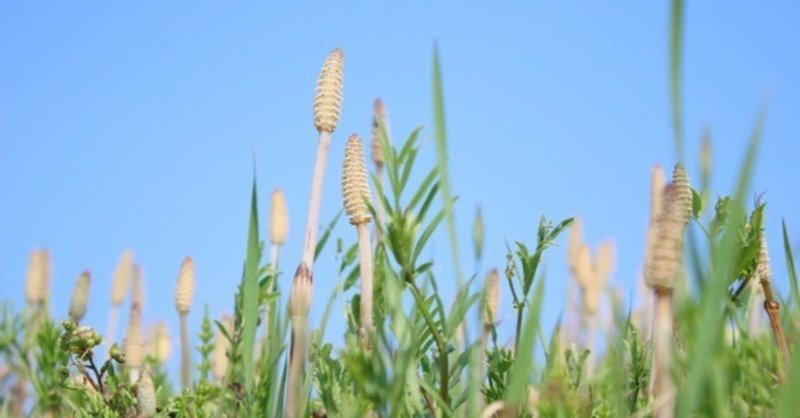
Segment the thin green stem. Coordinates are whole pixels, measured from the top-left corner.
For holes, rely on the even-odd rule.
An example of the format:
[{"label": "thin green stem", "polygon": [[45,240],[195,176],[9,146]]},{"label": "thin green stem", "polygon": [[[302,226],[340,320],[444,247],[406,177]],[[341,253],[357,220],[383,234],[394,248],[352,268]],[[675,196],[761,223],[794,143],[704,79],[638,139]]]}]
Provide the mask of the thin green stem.
[{"label": "thin green stem", "polygon": [[408,284],[416,301],[417,305],[425,320],[437,345],[439,352],[439,362],[441,386],[440,389],[440,396],[445,403],[449,404],[449,362],[446,350],[446,343],[436,326],[434,321],[427,309],[424,298],[419,289],[413,281],[409,281]]}]

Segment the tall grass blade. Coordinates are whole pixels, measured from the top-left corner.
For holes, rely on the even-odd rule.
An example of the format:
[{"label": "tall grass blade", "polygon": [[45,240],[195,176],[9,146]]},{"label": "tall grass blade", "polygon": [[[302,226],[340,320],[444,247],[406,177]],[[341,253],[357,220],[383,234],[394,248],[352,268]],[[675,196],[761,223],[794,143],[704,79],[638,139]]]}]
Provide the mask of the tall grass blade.
[{"label": "tall grass blade", "polygon": [[258,318],[258,276],[261,253],[258,224],[257,192],[256,181],[254,177],[251,196],[250,214],[244,275],[242,289],[243,310],[242,351],[243,370],[246,394],[250,392],[253,384],[253,362],[256,330]]},{"label": "tall grass blade", "polygon": [[676,159],[682,162],[684,158],[684,139],[683,124],[682,101],[682,59],[683,37],[684,7],[683,0],[673,0],[671,6],[670,42],[669,53],[669,62],[670,92],[672,115],[672,119]]},{"label": "tall grass blade", "polygon": [[800,308],[800,289],[798,285],[798,279],[795,267],[793,254],[787,229],[785,220],[782,220],[782,227],[783,241],[787,268],[794,306],[795,310]]},{"label": "tall grass blade", "polygon": [[453,213],[453,200],[450,190],[450,184],[448,174],[448,163],[443,94],[438,46],[435,46],[433,60],[433,97],[434,123],[440,186],[440,190],[443,202],[444,212],[448,228],[448,232],[456,277],[457,284],[461,285],[462,279],[458,251],[458,245],[455,221]]}]

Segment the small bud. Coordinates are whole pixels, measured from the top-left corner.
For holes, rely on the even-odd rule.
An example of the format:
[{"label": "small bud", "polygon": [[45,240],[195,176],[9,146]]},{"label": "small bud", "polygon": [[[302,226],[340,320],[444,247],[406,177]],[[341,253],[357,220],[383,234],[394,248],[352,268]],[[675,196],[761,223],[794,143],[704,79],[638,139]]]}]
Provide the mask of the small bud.
[{"label": "small bud", "polygon": [[275,189],[272,194],[271,199],[270,226],[270,241],[273,245],[282,246],[285,242],[288,236],[289,222],[288,211],[284,195],[280,189]]},{"label": "small bud", "polygon": [[32,252],[30,256],[26,281],[26,299],[28,303],[32,305],[39,304],[44,304],[48,299],[50,276],[50,259],[49,252],[45,249],[37,249]]},{"label": "small bud", "polygon": [[370,198],[366,167],[364,161],[360,137],[354,134],[349,137],[345,150],[342,179],[343,194],[345,210],[350,219],[350,223],[355,225],[369,222],[371,218],[366,203]]},{"label": "small bud", "polygon": [[75,284],[70,302],[69,311],[69,315],[76,323],[81,321],[85,315],[87,309],[90,286],[90,275],[89,271],[84,271],[80,275]]},{"label": "small bud", "polygon": [[132,250],[126,248],[121,255],[117,266],[113,274],[112,291],[111,301],[112,305],[117,306],[121,305],[129,288],[130,283],[133,272],[134,255]]},{"label": "small bud", "polygon": [[193,258],[186,256],[181,265],[176,285],[175,300],[176,311],[180,314],[186,314],[189,312],[195,289],[195,272]]},{"label": "small bud", "polygon": [[325,132],[332,133],[336,128],[340,115],[342,98],[343,82],[343,54],[342,50],[337,48],[330,53],[324,63],[320,74],[317,83],[316,93],[313,106],[314,110],[314,120],[316,128],[319,132]]},{"label": "small bud", "polygon": [[109,357],[115,361],[120,364],[124,364],[125,362],[125,357],[123,352],[118,345],[119,344],[114,343],[109,350]]},{"label": "small bud", "polygon": [[150,418],[155,416],[157,407],[154,384],[150,375],[149,371],[145,370],[140,375],[137,384],[137,405],[138,416],[144,418]]},{"label": "small bud", "polygon": [[312,296],[312,280],[309,269],[303,262],[297,268],[292,284],[289,302],[289,315],[292,317],[307,317],[309,312]]},{"label": "small bud", "polygon": [[[382,123],[388,136],[388,122],[386,109],[381,99],[375,99],[372,129],[372,155],[373,161],[377,167],[383,167],[385,160],[383,150],[381,144],[380,138],[383,134],[380,125]],[[389,143],[389,138],[387,137],[387,143]]]},{"label": "small bud", "polygon": [[490,326],[498,321],[499,317],[500,296],[499,275],[497,270],[493,269],[486,277],[485,290],[485,309],[483,318],[484,326]]}]

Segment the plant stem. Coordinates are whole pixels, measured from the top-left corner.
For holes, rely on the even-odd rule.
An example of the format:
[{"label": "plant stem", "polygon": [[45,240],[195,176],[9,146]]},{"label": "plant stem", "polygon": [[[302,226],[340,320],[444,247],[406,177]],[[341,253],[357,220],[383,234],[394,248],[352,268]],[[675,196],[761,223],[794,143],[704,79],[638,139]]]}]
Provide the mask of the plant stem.
[{"label": "plant stem", "polygon": [[[374,330],[372,313],[373,299],[373,272],[372,251],[367,222],[356,224],[358,239],[361,280],[361,325],[370,335]],[[368,344],[369,339],[367,338],[364,344]]]},{"label": "plant stem", "polygon": [[446,344],[435,324],[434,320],[430,315],[425,304],[425,299],[416,285],[413,281],[407,281],[408,284],[416,301],[417,305],[425,320],[437,345],[439,353],[440,381],[440,395],[444,403],[449,404],[449,360],[446,351]]},{"label": "plant stem", "polygon": [[670,374],[671,359],[672,354],[670,348],[672,343],[673,325],[672,289],[655,288],[655,310],[653,318],[652,338],[653,350],[653,363],[651,381],[652,396],[656,400],[665,400],[655,407],[653,418],[674,418],[675,402],[675,385]]},{"label": "plant stem", "polygon": [[[273,293],[276,288],[276,284],[278,273],[278,261],[280,246],[272,244],[270,250],[270,261],[272,280],[269,290],[269,293]],[[266,344],[268,340],[270,326],[272,322],[270,319],[270,315],[272,311],[272,306],[276,301],[271,301],[266,304],[262,320],[264,326],[264,330],[262,339],[262,343]]]},{"label": "plant stem", "polygon": [[188,321],[188,314],[182,313],[180,315],[181,350],[181,380],[183,388],[187,388],[191,385],[190,368],[191,366],[189,340]]},{"label": "plant stem", "polygon": [[[789,352],[779,314],[780,304],[775,298],[771,286],[770,281],[763,276],[760,281],[763,291],[765,300],[764,307],[768,315],[776,343],[783,357],[784,362],[788,365],[790,358]],[[783,373],[783,369],[779,370],[781,376]]]},{"label": "plant stem", "polygon": [[303,416],[303,398],[302,394],[303,368],[305,359],[307,324],[307,318],[301,316],[291,317],[292,327],[292,334],[291,351],[289,359],[289,371],[287,383],[288,388],[285,413],[287,418],[297,418]]},{"label": "plant stem", "polygon": [[119,310],[119,306],[115,305],[112,305],[109,315],[109,319],[107,327],[107,331],[104,340],[110,344],[114,342],[116,329],[118,322]]},{"label": "plant stem", "polygon": [[313,265],[316,242],[316,234],[318,226],[322,194],[324,174],[328,155],[332,133],[323,131],[319,133],[317,153],[313,170],[312,181],[309,203],[308,215],[303,249],[302,260],[308,267],[313,278]]}]

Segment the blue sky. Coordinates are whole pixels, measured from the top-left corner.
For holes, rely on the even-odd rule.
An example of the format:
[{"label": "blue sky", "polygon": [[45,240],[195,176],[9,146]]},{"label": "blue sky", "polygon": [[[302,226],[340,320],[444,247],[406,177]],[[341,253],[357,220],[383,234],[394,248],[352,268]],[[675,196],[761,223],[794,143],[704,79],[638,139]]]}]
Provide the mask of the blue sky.
[{"label": "blue sky", "polygon": [[[23,305],[22,283],[30,250],[44,245],[53,253],[53,312],[64,317],[74,279],[87,267],[94,275],[87,323],[105,330],[111,273],[123,248],[132,247],[144,270],[147,292],[145,321],[167,320],[173,336],[178,336],[172,292],[180,261],[186,254],[195,257],[199,283],[192,323],[195,332],[205,302],[214,316],[230,311],[244,253],[252,158],[256,155],[262,219],[266,218],[269,192],[279,186],[286,194],[291,217],[290,237],[281,259],[287,272],[298,262],[316,140],[310,112],[314,83],[326,54],[336,46],[345,50],[345,104],[331,150],[321,216],[325,223],[341,208],[339,173],[346,136],[354,132],[369,137],[372,101],[379,96],[387,103],[393,137],[402,138],[423,124],[421,168],[434,162],[430,79],[433,43],[438,42],[442,60],[453,191],[460,196],[456,209],[464,268],[472,272],[470,228],[477,204],[483,207],[487,234],[484,268],[503,267],[506,241],[533,243],[539,216],[557,219],[580,214],[590,243],[613,237],[619,255],[612,282],[632,292],[641,265],[648,204],[649,172],[655,162],[670,168],[675,161],[670,123],[667,63],[668,3],[627,1],[616,5],[518,2],[497,4],[405,2],[401,4],[289,4],[192,2],[64,3],[17,2],[0,4],[0,282],[0,299]],[[689,175],[698,178],[697,151],[703,128],[710,127],[714,142],[714,192],[728,193],[759,107],[769,97],[769,110],[754,188],[768,193],[767,229],[779,289],[787,289],[779,228],[784,216],[797,245],[800,238],[797,156],[800,133],[800,4],[789,2],[734,4],[717,1],[692,3],[686,9],[685,108]],[[547,298],[545,319],[551,324],[562,310],[567,277],[564,241],[545,256]],[[332,251],[327,251],[316,269],[316,318],[336,279]],[[450,260],[445,234],[435,237],[428,257]],[[328,337],[337,340],[344,324],[342,306],[337,304]],[[343,221],[334,234],[352,243],[356,233]],[[437,270],[444,287],[454,280],[446,263]],[[511,305],[504,304],[503,315],[511,323]]]}]

